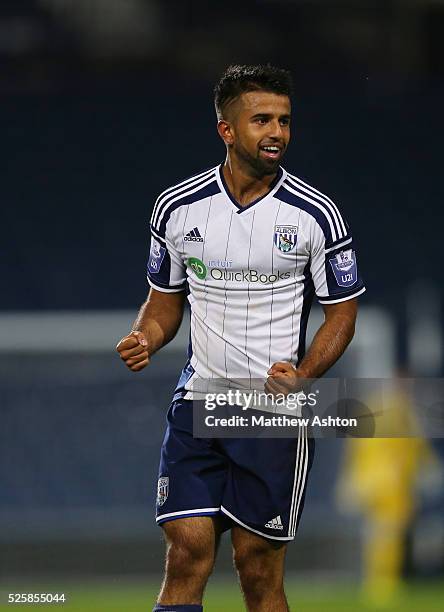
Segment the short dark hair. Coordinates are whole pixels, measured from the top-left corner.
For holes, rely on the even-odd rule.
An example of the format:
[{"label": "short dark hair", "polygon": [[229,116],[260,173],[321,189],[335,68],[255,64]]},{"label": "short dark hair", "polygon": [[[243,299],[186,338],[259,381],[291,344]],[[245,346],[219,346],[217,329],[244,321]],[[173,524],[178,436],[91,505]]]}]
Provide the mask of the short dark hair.
[{"label": "short dark hair", "polygon": [[292,93],[292,78],[290,72],[284,69],[275,67],[270,64],[262,65],[234,65],[229,66],[222,75],[219,81],[214,88],[214,100],[217,116],[221,117],[227,105],[243,93],[260,90],[290,97]]}]

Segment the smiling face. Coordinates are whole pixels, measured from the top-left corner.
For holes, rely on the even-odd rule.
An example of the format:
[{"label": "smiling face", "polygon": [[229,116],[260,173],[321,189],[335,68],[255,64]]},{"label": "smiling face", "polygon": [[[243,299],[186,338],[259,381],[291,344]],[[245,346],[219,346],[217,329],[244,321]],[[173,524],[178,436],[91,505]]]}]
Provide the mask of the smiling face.
[{"label": "smiling face", "polygon": [[290,119],[291,107],[289,98],[285,95],[280,95],[264,91],[253,91],[244,93],[231,103],[226,110],[224,118],[219,121],[218,130],[228,149],[230,157],[255,177],[276,174],[290,139]]}]

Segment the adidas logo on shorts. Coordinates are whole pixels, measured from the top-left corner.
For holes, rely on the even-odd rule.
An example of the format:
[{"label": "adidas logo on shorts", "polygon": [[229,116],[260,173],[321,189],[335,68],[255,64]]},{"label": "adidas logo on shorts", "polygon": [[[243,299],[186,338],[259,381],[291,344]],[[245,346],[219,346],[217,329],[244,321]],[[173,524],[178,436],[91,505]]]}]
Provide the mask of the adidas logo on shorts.
[{"label": "adidas logo on shorts", "polygon": [[267,523],[265,525],[266,528],[273,529],[283,530],[283,527],[280,515],[278,515],[278,516],[271,520]]},{"label": "adidas logo on shorts", "polygon": [[187,233],[184,237],[184,241],[204,242],[204,241],[200,234],[199,230],[196,226],[194,229]]}]

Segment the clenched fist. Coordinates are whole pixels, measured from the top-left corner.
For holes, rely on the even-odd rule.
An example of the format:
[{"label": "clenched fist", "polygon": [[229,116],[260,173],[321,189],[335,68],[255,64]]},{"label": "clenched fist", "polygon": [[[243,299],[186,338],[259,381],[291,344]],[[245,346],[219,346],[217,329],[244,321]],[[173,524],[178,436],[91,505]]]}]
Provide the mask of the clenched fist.
[{"label": "clenched fist", "polygon": [[133,331],[128,335],[121,339],[115,348],[119,353],[121,358],[125,363],[128,368],[135,372],[139,371],[145,367],[149,362],[148,341],[142,332],[138,331]]},{"label": "clenched fist", "polygon": [[273,364],[267,373],[268,377],[265,386],[265,392],[273,394],[282,394],[287,395],[301,390],[301,385],[302,379],[301,375],[295,366],[289,362],[278,362]]}]

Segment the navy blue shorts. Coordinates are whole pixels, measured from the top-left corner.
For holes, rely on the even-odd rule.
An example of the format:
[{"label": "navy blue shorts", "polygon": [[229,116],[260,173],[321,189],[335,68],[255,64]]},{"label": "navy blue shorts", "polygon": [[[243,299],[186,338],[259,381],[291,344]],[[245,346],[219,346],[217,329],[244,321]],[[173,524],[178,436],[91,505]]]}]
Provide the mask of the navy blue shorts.
[{"label": "navy blue shorts", "polygon": [[252,438],[234,439],[227,438],[207,439],[193,438],[193,412],[192,401],[180,399],[171,404],[167,417],[168,425],[162,446],[159,473],[156,520],[158,524],[185,517],[221,515],[255,533],[274,540],[288,541],[294,538],[303,508],[308,474],[312,464],[314,453],[314,439],[307,436],[306,428],[299,428],[298,437],[289,439]]}]

